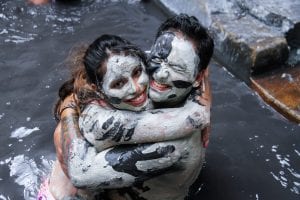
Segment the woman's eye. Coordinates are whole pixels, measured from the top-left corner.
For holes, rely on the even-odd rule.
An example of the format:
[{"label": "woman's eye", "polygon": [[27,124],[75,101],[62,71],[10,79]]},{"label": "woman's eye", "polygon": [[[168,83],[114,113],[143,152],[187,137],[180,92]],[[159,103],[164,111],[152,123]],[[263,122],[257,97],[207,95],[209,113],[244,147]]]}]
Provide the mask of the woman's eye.
[{"label": "woman's eye", "polygon": [[139,77],[140,76],[142,72],[142,68],[141,67],[137,67],[139,68],[136,68],[133,72],[132,76],[135,77]]},{"label": "woman's eye", "polygon": [[125,79],[121,79],[121,80],[114,81],[111,85],[110,87],[113,89],[119,89],[123,87],[126,83],[127,81]]}]

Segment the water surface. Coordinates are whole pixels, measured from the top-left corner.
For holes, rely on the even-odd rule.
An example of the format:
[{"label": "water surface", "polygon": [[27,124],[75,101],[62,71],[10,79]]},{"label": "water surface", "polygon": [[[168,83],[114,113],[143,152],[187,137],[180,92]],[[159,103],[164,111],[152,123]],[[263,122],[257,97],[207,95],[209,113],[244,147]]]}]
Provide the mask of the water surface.
[{"label": "water surface", "polygon": [[[0,44],[2,48],[0,52],[0,91],[1,95],[0,102],[0,200],[34,199],[37,188],[41,181],[49,172],[52,163],[55,158],[52,135],[56,124],[52,116],[52,108],[57,96],[58,88],[67,77],[69,72],[63,63],[70,50],[75,44],[83,42],[90,42],[103,33],[117,34],[130,40],[139,45],[145,50],[149,49],[158,26],[167,17],[149,1],[122,1],[88,0],[71,6],[55,4],[43,6],[28,6],[24,0],[7,1],[1,0],[0,19]],[[214,63],[211,67],[211,78],[213,94],[212,127],[211,141],[206,155],[207,161],[198,181],[194,185],[189,199],[229,199],[233,200],[248,199],[300,199],[300,127],[286,120],[266,104],[242,82],[235,78],[222,67]]]}]

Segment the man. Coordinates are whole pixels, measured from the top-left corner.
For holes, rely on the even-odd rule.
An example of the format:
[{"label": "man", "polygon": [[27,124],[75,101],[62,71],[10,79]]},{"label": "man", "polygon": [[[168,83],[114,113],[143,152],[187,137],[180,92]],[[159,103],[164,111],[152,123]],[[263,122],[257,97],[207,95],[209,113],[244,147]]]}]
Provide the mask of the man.
[{"label": "man", "polygon": [[[158,32],[156,42],[151,50],[150,57],[151,66],[149,69],[152,79],[150,85],[150,96],[154,101],[157,107],[172,107],[183,104],[190,93],[196,92],[193,88],[197,88],[200,84],[205,85],[203,79],[207,65],[212,55],[213,49],[213,43],[206,31],[199,23],[196,18],[185,15],[180,15],[169,19],[162,24]],[[171,172],[146,181],[141,185],[136,185],[126,189],[126,191],[119,190],[119,194],[122,198],[129,199],[139,198],[146,199],[164,199],[166,200],[183,199],[187,192],[189,187],[199,174],[203,160],[202,156],[204,155],[202,151],[200,134],[195,132],[192,136],[174,141],[170,141],[184,152],[179,162],[175,163],[181,169],[176,172]],[[79,136],[78,126],[74,131],[74,123],[70,125],[64,117],[69,117],[69,122],[79,119],[75,116],[72,118],[72,112],[70,108],[61,114],[63,118],[62,123],[64,127],[64,136],[75,138]],[[64,140],[62,147],[63,151],[69,151],[70,145],[70,138]],[[122,146],[119,146],[115,155],[124,155],[121,153],[129,150],[126,147],[122,152]],[[76,147],[71,147],[78,150],[84,149],[84,144],[79,142]],[[60,156],[62,163],[68,163],[67,155],[64,159]],[[110,181],[104,188],[109,188]],[[84,151],[81,156],[86,156]]]},{"label": "man", "polygon": [[[155,104],[155,108],[166,107],[173,107],[182,105],[190,93],[196,91],[194,88],[200,85],[206,72],[206,68],[211,58],[213,51],[213,42],[207,33],[205,29],[201,26],[196,18],[181,14],[165,21],[160,27],[157,34],[155,43],[151,49],[150,58],[150,87],[149,96]],[[143,184],[142,190],[136,187],[130,188],[134,191],[127,195],[132,199],[136,198],[156,200],[156,199],[173,200],[182,200],[187,195],[189,187],[195,180],[198,176],[203,162],[204,151],[201,151],[200,133],[195,132],[192,136],[174,141],[173,144],[177,142],[176,148],[186,149],[187,155],[176,165],[180,165],[181,170],[164,174],[160,176],[147,180]],[[203,145],[207,146],[207,140]]]}]

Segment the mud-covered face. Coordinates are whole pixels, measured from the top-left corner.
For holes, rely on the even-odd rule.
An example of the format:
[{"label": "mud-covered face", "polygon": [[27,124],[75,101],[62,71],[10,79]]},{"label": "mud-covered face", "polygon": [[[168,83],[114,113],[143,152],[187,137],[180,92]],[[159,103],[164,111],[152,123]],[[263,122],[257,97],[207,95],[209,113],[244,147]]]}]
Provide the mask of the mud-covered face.
[{"label": "mud-covered face", "polygon": [[149,80],[148,76],[145,71],[145,67],[143,63],[139,58],[128,55],[129,56],[119,55],[111,55],[107,61],[106,72],[104,76],[102,86],[102,90],[104,94],[107,98],[109,103],[116,108],[129,110],[138,111],[142,110],[148,105],[149,101],[147,94],[148,92]]},{"label": "mud-covered face", "polygon": [[195,82],[198,72],[198,65],[200,60],[191,41],[187,40],[183,37],[176,34],[172,32],[166,32],[159,37],[151,49],[150,58],[150,65],[149,70],[151,74],[149,97],[155,102],[163,102],[178,103],[184,99],[191,90],[194,82]]}]

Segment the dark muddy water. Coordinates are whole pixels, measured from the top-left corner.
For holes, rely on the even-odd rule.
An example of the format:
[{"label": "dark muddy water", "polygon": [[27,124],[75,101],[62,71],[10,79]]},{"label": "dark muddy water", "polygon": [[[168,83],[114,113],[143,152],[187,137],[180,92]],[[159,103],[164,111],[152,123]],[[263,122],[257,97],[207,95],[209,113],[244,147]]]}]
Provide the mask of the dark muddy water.
[{"label": "dark muddy water", "polygon": [[[149,1],[142,2],[133,0],[125,1],[107,1],[101,0],[95,1],[87,0],[82,3],[67,6],[56,4],[35,7],[26,5],[26,0],[5,1],[1,0],[0,19],[0,95],[0,125],[1,129],[0,140],[0,200],[35,199],[38,186],[43,178],[48,174],[55,156],[52,138],[55,122],[52,116],[52,108],[57,96],[58,87],[68,76],[68,70],[64,65],[64,61],[71,47],[81,42],[90,42],[103,33],[117,34],[126,38],[141,46],[145,50],[149,49],[153,40],[155,32],[159,24],[167,17]],[[268,106],[242,82],[230,75],[223,67],[213,63],[211,67],[211,80],[214,99],[212,113],[212,132],[211,141],[206,156],[206,164],[191,192],[191,199],[241,200],[248,199],[300,199],[300,126],[286,120]]]}]

